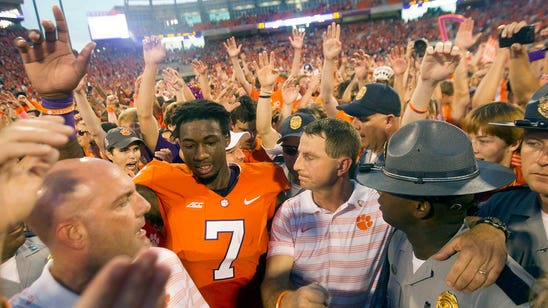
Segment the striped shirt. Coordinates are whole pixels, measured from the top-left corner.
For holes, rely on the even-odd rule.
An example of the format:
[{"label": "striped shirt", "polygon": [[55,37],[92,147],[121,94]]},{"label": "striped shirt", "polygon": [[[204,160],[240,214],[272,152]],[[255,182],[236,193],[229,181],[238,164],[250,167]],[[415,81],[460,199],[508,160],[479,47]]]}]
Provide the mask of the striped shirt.
[{"label": "striped shirt", "polygon": [[298,288],[314,282],[318,283],[328,290],[330,295],[330,306],[371,306],[386,254],[386,248],[393,228],[383,220],[378,201],[379,196],[376,191],[354,182],[354,190],[349,200],[333,212],[318,207],[313,201],[311,191],[307,190],[285,202],[277,212],[273,221],[268,256],[284,255],[294,257],[294,263],[290,277],[292,285]]},{"label": "striped shirt", "polygon": [[171,274],[166,285],[166,308],[181,308],[185,307],[192,308],[197,307],[202,308],[209,307],[191,278],[176,254],[168,249],[156,247],[151,247],[158,255],[158,263],[166,265],[171,269]]}]

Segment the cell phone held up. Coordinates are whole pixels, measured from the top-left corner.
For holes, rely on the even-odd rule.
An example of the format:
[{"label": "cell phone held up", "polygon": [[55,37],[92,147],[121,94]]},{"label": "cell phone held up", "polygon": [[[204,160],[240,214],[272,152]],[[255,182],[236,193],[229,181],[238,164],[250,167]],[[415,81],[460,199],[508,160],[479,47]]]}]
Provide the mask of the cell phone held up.
[{"label": "cell phone held up", "polygon": [[534,42],[535,36],[535,30],[534,26],[530,25],[531,26],[526,26],[522,28],[516,33],[512,35],[509,39],[508,37],[504,38],[501,37],[501,33],[499,33],[499,47],[501,48],[510,47],[513,43],[525,44],[529,44]]}]

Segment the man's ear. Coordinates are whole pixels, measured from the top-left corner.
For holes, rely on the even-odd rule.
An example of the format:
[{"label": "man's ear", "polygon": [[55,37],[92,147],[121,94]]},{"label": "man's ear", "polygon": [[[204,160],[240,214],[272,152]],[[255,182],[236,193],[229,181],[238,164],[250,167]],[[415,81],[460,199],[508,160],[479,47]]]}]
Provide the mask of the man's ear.
[{"label": "man's ear", "polygon": [[340,176],[346,174],[344,173],[348,173],[352,165],[353,160],[351,158],[347,157],[342,157],[338,159],[338,166],[337,175]]},{"label": "man's ear", "polygon": [[113,157],[113,155],[111,151],[107,150],[104,151],[104,152],[107,158],[111,161],[112,161]]},{"label": "man's ear", "polygon": [[224,145],[225,149],[230,143],[231,139],[231,135],[229,132],[229,134],[225,136],[225,147]]},{"label": "man's ear", "polygon": [[521,145],[522,139],[520,139],[515,142],[515,143],[510,145],[509,148],[510,151],[514,152],[519,149],[520,145]]},{"label": "man's ear", "polygon": [[87,237],[87,232],[84,226],[80,222],[76,221],[67,221],[59,224],[56,229],[56,239],[65,245],[72,248],[76,250],[79,250],[85,247],[85,240]]}]

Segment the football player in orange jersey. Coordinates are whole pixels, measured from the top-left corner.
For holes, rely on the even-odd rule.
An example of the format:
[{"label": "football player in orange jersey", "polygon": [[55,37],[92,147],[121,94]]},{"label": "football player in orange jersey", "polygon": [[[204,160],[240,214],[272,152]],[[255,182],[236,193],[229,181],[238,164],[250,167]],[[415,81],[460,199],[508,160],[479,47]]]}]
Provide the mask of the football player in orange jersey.
[{"label": "football player in orange jersey", "polygon": [[178,106],[171,120],[176,126],[174,133],[179,142],[185,164],[170,164],[158,161],[151,162],[134,179],[139,191],[153,205],[149,215],[163,221],[166,233],[166,247],[176,252],[207,302],[211,307],[249,307],[260,306],[259,280],[256,276],[260,258],[266,251],[268,239],[267,223],[273,216],[279,193],[289,188],[282,169],[271,163],[236,164],[227,162],[225,148],[229,143],[229,113],[220,105],[214,102],[202,100]]}]

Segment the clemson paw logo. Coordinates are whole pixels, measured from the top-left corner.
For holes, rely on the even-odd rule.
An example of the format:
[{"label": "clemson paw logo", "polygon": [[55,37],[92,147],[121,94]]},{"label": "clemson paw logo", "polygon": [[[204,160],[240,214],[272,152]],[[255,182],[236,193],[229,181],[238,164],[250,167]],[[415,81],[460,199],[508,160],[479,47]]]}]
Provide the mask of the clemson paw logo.
[{"label": "clemson paw logo", "polygon": [[367,215],[364,214],[357,217],[356,221],[356,225],[358,229],[362,230],[366,230],[372,227],[373,226],[373,222],[371,218],[371,216]]},{"label": "clemson paw logo", "polygon": [[126,136],[132,135],[131,134],[131,132],[126,128],[121,128],[120,131],[121,135]]}]

